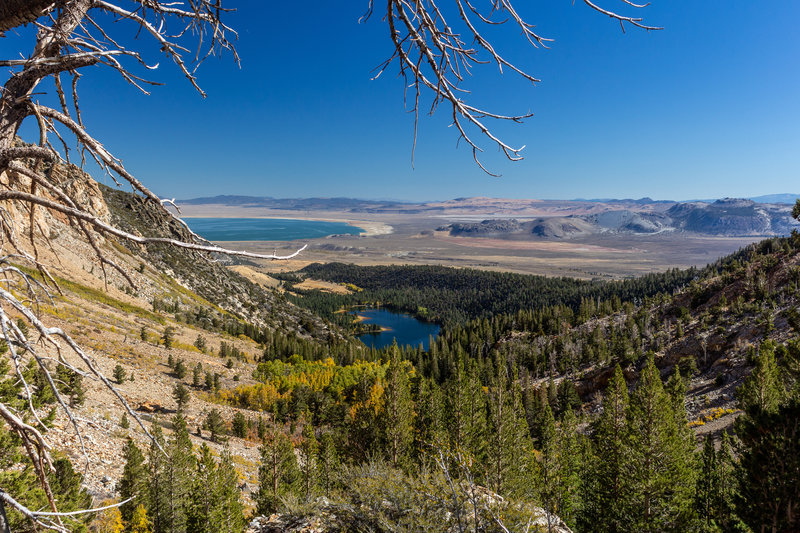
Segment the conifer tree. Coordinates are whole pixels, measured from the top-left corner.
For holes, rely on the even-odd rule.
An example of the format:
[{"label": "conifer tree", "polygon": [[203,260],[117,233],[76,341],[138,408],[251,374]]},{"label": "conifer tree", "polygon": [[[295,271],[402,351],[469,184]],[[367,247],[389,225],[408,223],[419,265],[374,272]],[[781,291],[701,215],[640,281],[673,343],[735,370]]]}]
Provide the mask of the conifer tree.
[{"label": "conifer tree", "polygon": [[318,443],[316,439],[314,429],[310,421],[310,413],[304,416],[305,423],[302,432],[302,439],[298,448],[299,454],[301,473],[302,493],[305,499],[309,500],[316,486],[318,473]]},{"label": "conifer tree", "polygon": [[240,498],[241,494],[239,487],[239,477],[234,466],[232,456],[229,448],[225,447],[220,456],[220,461],[217,466],[216,475],[217,498],[219,503],[212,516],[213,531],[220,533],[239,533],[245,529],[244,509]]},{"label": "conifer tree", "polygon": [[718,462],[718,455],[714,446],[713,438],[709,435],[705,437],[700,462],[700,468],[696,484],[695,497],[695,507],[697,514],[707,531],[711,531],[716,524],[720,510],[718,506],[722,500],[720,488],[720,468]]},{"label": "conifer tree", "polygon": [[573,529],[576,524],[576,519],[581,504],[579,495],[582,453],[580,439],[577,428],[577,420],[574,413],[568,404],[558,431],[558,487],[557,496],[559,517]]},{"label": "conifer tree", "polygon": [[547,514],[547,521],[548,531],[552,529],[551,517],[560,511],[558,507],[559,502],[560,468],[559,461],[558,438],[553,414],[549,404],[545,404],[539,459],[540,467],[539,498]]},{"label": "conifer tree", "polygon": [[248,430],[248,426],[247,421],[245,417],[241,412],[237,411],[234,415],[232,422],[232,431],[234,435],[239,438],[246,438]]},{"label": "conifer tree", "polygon": [[762,343],[752,374],[744,382],[737,393],[740,406],[746,413],[775,412],[784,398],[785,392],[780,379],[778,367],[775,358],[774,344],[770,341]]},{"label": "conifer tree", "polygon": [[773,345],[765,343],[756,362],[756,367],[740,389],[740,402],[746,413],[737,419],[735,429],[739,442],[739,463],[738,467],[739,491],[736,497],[736,506],[742,521],[755,531],[796,531],[800,528],[800,473],[800,399],[795,395],[787,397],[775,363]]},{"label": "conifer tree", "polygon": [[178,411],[182,412],[189,401],[190,397],[190,392],[182,383],[177,382],[173,389],[172,395],[176,402]]},{"label": "conifer tree", "polygon": [[413,431],[412,456],[417,462],[421,462],[430,445],[439,442],[443,442],[446,437],[443,415],[443,401],[440,387],[431,378],[419,377],[418,382],[416,400],[416,415],[413,419]]},{"label": "conifer tree", "polygon": [[200,450],[200,454],[196,462],[196,469],[191,478],[190,503],[187,514],[187,531],[194,533],[213,533],[217,530],[213,528],[212,517],[218,504],[217,499],[217,468],[209,447],[204,442]]},{"label": "conifer tree", "polygon": [[150,431],[153,438],[151,442],[148,457],[149,478],[148,505],[154,533],[164,533],[170,531],[169,510],[169,489],[168,458],[165,454],[166,445],[161,427],[158,420],[154,420]]},{"label": "conifer tree", "polygon": [[524,490],[529,481],[526,477],[526,458],[530,456],[531,442],[522,404],[522,396],[517,381],[516,371],[509,377],[505,363],[496,362],[497,372],[489,388],[488,401],[488,425],[486,455],[486,468],[489,477],[487,481],[496,492],[507,494],[519,494]]},{"label": "conifer tree", "polygon": [[166,448],[168,459],[166,466],[167,496],[167,508],[166,513],[168,529],[171,533],[182,533],[187,531],[187,513],[190,501],[189,494],[191,483],[191,475],[194,469],[195,460],[192,450],[192,445],[184,416],[179,412],[173,419],[174,432],[172,437],[169,441]]},{"label": "conifer tree", "polygon": [[331,491],[335,486],[340,465],[335,442],[331,433],[327,432],[321,436],[318,449],[318,470],[320,486],[325,496],[329,496]]},{"label": "conifer tree", "polygon": [[620,533],[627,530],[625,505],[629,497],[628,475],[631,458],[627,437],[629,432],[628,425],[629,396],[626,382],[621,367],[617,364],[603,399],[603,411],[594,425],[592,438],[597,458],[592,473],[593,482],[590,487],[598,492],[585,495],[594,505],[585,509],[580,522],[587,529],[601,532]]},{"label": "conifer tree", "polygon": [[384,395],[384,411],[381,422],[381,431],[388,459],[394,467],[404,462],[412,441],[412,423],[413,411],[407,366],[400,358],[400,351],[395,341],[390,350],[390,359],[386,373]]},{"label": "conifer tree", "polygon": [[225,431],[225,423],[219,410],[215,408],[208,413],[203,423],[203,428],[208,430],[210,433],[210,437],[213,442],[218,442],[222,441]]},{"label": "conifer tree", "polygon": [[298,467],[293,447],[288,437],[277,427],[272,427],[267,433],[261,448],[261,463],[259,467],[259,489],[255,498],[258,514],[267,516],[279,509],[280,497],[289,492],[293,491],[297,482],[298,474]]},{"label": "conifer tree", "polygon": [[684,465],[692,461],[685,456],[686,452],[681,429],[677,425],[674,400],[666,393],[658,370],[651,353],[640,375],[639,381],[631,397],[628,425],[628,444],[631,456],[629,466],[631,490],[627,507],[631,518],[629,528],[636,531],[647,532],[683,531],[687,529],[690,510],[689,492],[694,486],[693,473],[685,470]]},{"label": "conifer tree", "polygon": [[128,528],[132,525],[132,520],[137,507],[146,504],[147,484],[148,480],[147,471],[144,460],[144,455],[129,436],[123,448],[123,456],[125,460],[122,476],[118,485],[118,490],[121,500],[130,500],[120,506],[121,519]]}]

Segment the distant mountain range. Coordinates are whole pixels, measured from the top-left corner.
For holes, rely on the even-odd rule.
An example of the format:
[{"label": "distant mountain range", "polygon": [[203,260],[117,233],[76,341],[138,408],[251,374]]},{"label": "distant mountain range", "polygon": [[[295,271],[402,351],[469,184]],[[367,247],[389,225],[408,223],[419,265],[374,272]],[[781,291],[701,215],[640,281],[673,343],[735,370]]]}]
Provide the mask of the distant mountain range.
[{"label": "distant mountain range", "polygon": [[351,213],[355,215],[374,214],[412,215],[446,218],[453,222],[438,228],[453,235],[470,236],[488,236],[511,239],[566,239],[605,233],[651,234],[679,231],[725,236],[762,236],[785,235],[800,225],[791,215],[792,206],[800,194],[775,194],[746,199],[727,198],[713,201],[695,201],[685,202],[655,201],[649,198],[614,200],[560,200],[506,199],[481,197],[459,198],[447,201],[418,203],[344,198],[304,198],[286,199],[229,195],[185,200],[180,203],[186,206],[220,205],[239,208],[258,208],[292,212],[302,211]]}]

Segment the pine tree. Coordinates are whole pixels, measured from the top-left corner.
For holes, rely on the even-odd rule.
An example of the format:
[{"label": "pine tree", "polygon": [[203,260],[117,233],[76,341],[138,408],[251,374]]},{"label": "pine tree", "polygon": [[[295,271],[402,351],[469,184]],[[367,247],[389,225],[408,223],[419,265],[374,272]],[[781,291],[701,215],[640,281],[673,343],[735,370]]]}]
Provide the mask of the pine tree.
[{"label": "pine tree", "polygon": [[488,401],[488,424],[486,456],[487,481],[495,492],[512,495],[522,493],[529,481],[526,477],[525,461],[530,455],[531,445],[527,423],[524,417],[524,410],[516,373],[509,376],[505,364],[500,362],[496,363],[498,370],[489,388]]},{"label": "pine tree", "polygon": [[218,533],[239,533],[245,529],[244,509],[240,498],[241,494],[239,487],[239,478],[234,466],[232,456],[229,448],[225,447],[220,456],[220,461],[217,466],[216,475],[217,498],[218,503],[212,516],[213,532]]},{"label": "pine tree", "polygon": [[193,367],[192,386],[196,388],[199,388],[201,384],[202,374],[203,370],[202,369],[202,363],[198,363]]},{"label": "pine tree", "polygon": [[551,516],[559,512],[560,472],[561,468],[559,462],[558,437],[552,411],[549,404],[545,404],[539,459],[540,467],[539,498],[547,514],[547,521],[548,531],[552,530]]},{"label": "pine tree", "polygon": [[677,425],[677,417],[675,411],[675,400],[666,393],[652,354],[648,358],[637,385],[631,397],[628,425],[628,440],[631,457],[629,465],[631,488],[628,510],[631,518],[630,529],[643,532],[686,531],[690,501],[687,495],[694,485],[692,472],[686,470],[683,466],[692,462],[687,457],[682,431]]},{"label": "pine tree", "polygon": [[767,341],[762,344],[759,355],[756,360],[755,368],[739,389],[738,394],[740,407],[747,413],[775,412],[785,396],[785,391],[780,380],[779,371],[776,363],[773,342]]},{"label": "pine tree", "polygon": [[331,491],[335,486],[340,465],[336,445],[331,433],[327,432],[321,436],[318,449],[318,466],[319,482],[322,490],[325,496],[329,496]]},{"label": "pine tree", "polygon": [[178,411],[182,412],[188,403],[191,396],[189,391],[181,382],[176,383],[173,389],[172,395],[176,402]]},{"label": "pine tree", "polygon": [[574,413],[568,404],[558,431],[558,465],[559,469],[558,476],[558,516],[573,529],[576,524],[576,518],[581,505],[579,492],[582,467],[581,462],[582,458],[580,438],[577,427],[577,420]]},{"label": "pine tree", "polygon": [[629,432],[628,427],[629,396],[626,382],[621,367],[617,364],[603,399],[603,411],[594,425],[592,435],[597,460],[593,466],[591,477],[595,481],[589,485],[596,493],[587,494],[587,499],[593,503],[592,508],[586,508],[579,522],[586,529],[600,532],[619,533],[627,531],[625,506],[629,498],[628,472],[631,459],[627,436]]},{"label": "pine tree", "polygon": [[215,408],[208,413],[202,427],[210,432],[210,437],[213,442],[220,442],[224,440],[223,437],[226,432],[225,423],[219,410]]},{"label": "pine tree", "polygon": [[725,531],[731,531],[739,519],[736,515],[735,508],[735,503],[738,493],[738,481],[736,478],[736,464],[731,447],[731,438],[726,430],[722,435],[719,452],[717,453],[718,491],[718,500],[716,504],[717,514],[716,520],[719,526]]},{"label": "pine tree", "polygon": [[298,476],[298,469],[293,447],[289,439],[281,430],[273,426],[267,433],[260,451],[261,455],[261,463],[259,467],[259,490],[255,497],[257,514],[267,516],[278,510],[281,496],[294,490]]},{"label": "pine tree", "polygon": [[717,524],[716,520],[720,512],[718,506],[722,499],[720,492],[720,470],[718,462],[718,455],[714,446],[713,437],[709,436],[705,437],[700,462],[700,468],[696,484],[695,495],[695,508],[698,516],[704,525],[706,531],[710,531]]},{"label": "pine tree", "polygon": [[445,430],[445,423],[443,419],[443,402],[441,390],[437,384],[430,378],[420,377],[418,381],[416,400],[416,415],[413,419],[413,430],[412,455],[416,462],[421,463],[431,444],[445,442],[446,435]]},{"label": "pine tree", "polygon": [[209,447],[203,442],[200,451],[200,455],[196,462],[196,469],[192,477],[192,482],[190,492],[190,503],[187,514],[187,531],[194,533],[215,533],[212,522],[212,515],[217,504],[216,465]]},{"label": "pine tree", "polygon": [[304,416],[305,423],[302,433],[302,438],[299,448],[298,446],[301,472],[302,492],[305,499],[309,500],[316,485],[318,472],[318,443],[315,436],[314,429],[310,422],[310,413]]},{"label": "pine tree", "polygon": [[247,421],[245,417],[241,412],[237,411],[234,415],[232,422],[232,429],[233,435],[239,438],[246,438],[248,430],[248,426]]},{"label": "pine tree", "polygon": [[749,386],[748,396],[752,391],[764,392],[747,397],[745,414],[737,419],[735,429],[739,442],[739,464],[738,469],[739,491],[736,497],[736,506],[742,521],[755,531],[800,531],[800,515],[797,511],[800,506],[800,437],[800,398],[793,397],[775,406],[776,400],[785,393],[772,383],[773,375],[768,364],[758,366],[742,387]]},{"label": "pine tree", "polygon": [[121,500],[131,500],[121,505],[120,510],[122,520],[126,527],[130,527],[136,508],[145,503],[145,497],[147,493],[147,472],[144,460],[144,455],[129,436],[122,451],[125,459],[125,464],[121,478],[117,487]]},{"label": "pine tree", "polygon": [[166,447],[168,459],[165,470],[167,485],[167,506],[166,513],[168,530],[172,533],[183,533],[187,531],[187,513],[189,506],[189,492],[191,485],[191,474],[194,469],[195,460],[192,450],[192,445],[184,416],[179,412],[173,419],[174,433]]},{"label": "pine tree", "polygon": [[117,364],[113,370],[113,376],[117,383],[121,384],[125,378],[126,374],[125,370],[124,369],[121,365]]},{"label": "pine tree", "polygon": [[384,411],[381,421],[381,432],[388,458],[394,467],[405,462],[412,439],[412,422],[413,412],[407,366],[400,358],[399,348],[395,342],[390,350],[390,360],[386,373],[384,395]]},{"label": "pine tree", "polygon": [[148,456],[149,478],[148,505],[154,533],[164,533],[170,531],[169,511],[169,488],[168,459],[165,454],[166,446],[161,427],[157,420],[154,420],[151,429],[152,439]]}]

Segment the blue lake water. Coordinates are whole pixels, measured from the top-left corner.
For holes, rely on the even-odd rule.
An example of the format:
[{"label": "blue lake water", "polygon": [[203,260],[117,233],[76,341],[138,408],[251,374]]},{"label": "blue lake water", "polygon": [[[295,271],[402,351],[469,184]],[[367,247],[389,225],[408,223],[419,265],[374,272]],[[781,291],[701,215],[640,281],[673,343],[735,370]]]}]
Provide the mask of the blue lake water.
[{"label": "blue lake water", "polygon": [[316,221],[289,219],[242,218],[185,218],[184,220],[195,233],[211,241],[283,241],[320,238],[335,234],[357,235],[365,230],[342,222]]},{"label": "blue lake water", "polygon": [[390,346],[396,338],[399,346],[408,345],[416,347],[422,344],[424,350],[428,350],[430,337],[437,337],[440,328],[437,324],[421,321],[408,314],[397,313],[382,309],[359,309],[358,314],[364,317],[366,323],[375,323],[390,330],[374,334],[365,334],[358,337],[365,345],[379,349]]}]

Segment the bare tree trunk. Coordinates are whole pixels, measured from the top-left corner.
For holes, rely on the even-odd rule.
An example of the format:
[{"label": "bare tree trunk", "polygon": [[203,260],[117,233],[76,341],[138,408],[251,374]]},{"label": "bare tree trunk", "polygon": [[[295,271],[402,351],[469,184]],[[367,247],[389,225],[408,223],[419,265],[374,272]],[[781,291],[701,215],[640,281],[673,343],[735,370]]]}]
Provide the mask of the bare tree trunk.
[{"label": "bare tree trunk", "polygon": [[52,0],[4,0],[0,5],[0,34],[15,27],[32,22],[46,13],[53,4]]},{"label": "bare tree trunk", "polygon": [[4,501],[0,498],[0,533],[11,533],[9,523],[5,513]]}]

